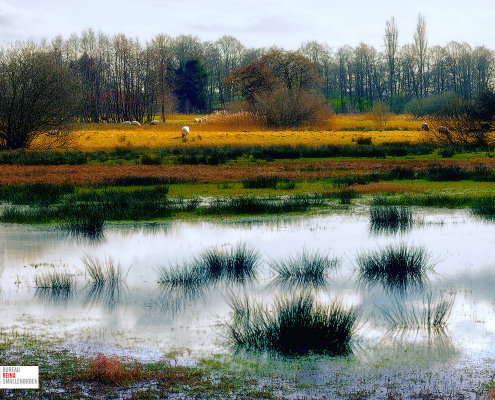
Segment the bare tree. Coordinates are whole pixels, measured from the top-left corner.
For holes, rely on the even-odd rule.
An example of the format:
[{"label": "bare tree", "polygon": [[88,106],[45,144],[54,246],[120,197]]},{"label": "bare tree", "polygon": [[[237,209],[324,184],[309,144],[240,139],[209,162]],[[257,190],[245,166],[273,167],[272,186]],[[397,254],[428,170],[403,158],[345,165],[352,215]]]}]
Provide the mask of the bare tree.
[{"label": "bare tree", "polygon": [[27,148],[32,144],[33,140],[41,136],[47,139],[46,144],[53,146],[66,144],[70,137],[70,125],[74,120],[79,102],[78,82],[67,66],[54,60],[52,56],[34,46],[21,43],[17,43],[0,52],[0,147],[10,149]]},{"label": "bare tree", "polygon": [[426,23],[424,18],[419,12],[416,30],[414,34],[414,43],[417,60],[418,68],[419,96],[423,98],[426,94],[427,83],[425,80],[425,68],[427,56],[427,45],[428,43],[426,35]]},{"label": "bare tree", "polygon": [[395,66],[398,49],[398,30],[397,25],[393,16],[392,16],[390,21],[386,21],[386,26],[384,39],[385,49],[385,53],[388,65],[389,89],[389,96],[393,96],[396,92],[395,87],[395,78],[396,66]]}]

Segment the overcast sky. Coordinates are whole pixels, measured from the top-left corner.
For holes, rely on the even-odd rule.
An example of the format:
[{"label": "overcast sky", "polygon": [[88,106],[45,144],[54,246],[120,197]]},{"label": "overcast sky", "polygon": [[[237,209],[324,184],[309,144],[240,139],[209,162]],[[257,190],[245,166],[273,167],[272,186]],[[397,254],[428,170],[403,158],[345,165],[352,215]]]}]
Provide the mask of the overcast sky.
[{"label": "overcast sky", "polygon": [[37,41],[43,37],[50,39],[60,33],[66,40],[73,32],[80,35],[82,31],[90,27],[108,34],[121,33],[140,40],[143,44],[159,33],[171,36],[190,34],[198,36],[202,41],[215,40],[225,35],[232,35],[247,47],[269,47],[274,45],[288,49],[298,49],[303,42],[315,40],[333,47],[334,51],[346,44],[353,47],[362,42],[382,50],[385,23],[394,15],[399,31],[399,45],[413,42],[413,36],[419,12],[425,17],[428,45],[445,45],[451,41],[466,42],[472,46],[484,45],[495,51],[495,8],[493,1],[473,0],[431,0],[425,1],[381,0],[162,0],[137,1],[133,0],[86,0],[75,2],[68,0],[0,0],[0,43],[4,41],[32,39]]}]

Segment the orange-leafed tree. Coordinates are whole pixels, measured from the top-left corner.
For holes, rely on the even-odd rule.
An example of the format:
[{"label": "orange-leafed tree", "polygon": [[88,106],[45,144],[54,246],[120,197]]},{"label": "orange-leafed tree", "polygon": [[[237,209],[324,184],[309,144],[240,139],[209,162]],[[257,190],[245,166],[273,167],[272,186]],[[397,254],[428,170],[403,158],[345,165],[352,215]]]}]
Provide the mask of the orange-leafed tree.
[{"label": "orange-leafed tree", "polygon": [[246,102],[250,111],[259,115],[263,116],[268,126],[285,128],[310,125],[324,125],[329,121],[331,114],[325,103],[321,89],[323,83],[318,71],[318,66],[307,58],[295,52],[288,52],[280,50],[272,50],[258,61],[254,61],[250,64],[240,68],[232,73],[228,81],[233,92]]}]

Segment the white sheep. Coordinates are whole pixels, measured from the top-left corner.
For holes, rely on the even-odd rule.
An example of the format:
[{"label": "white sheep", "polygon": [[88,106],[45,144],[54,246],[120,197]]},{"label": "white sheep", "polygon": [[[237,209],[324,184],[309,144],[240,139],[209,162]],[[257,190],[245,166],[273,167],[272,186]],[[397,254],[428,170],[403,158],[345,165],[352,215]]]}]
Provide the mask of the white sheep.
[{"label": "white sheep", "polygon": [[207,123],[208,119],[207,117],[203,117],[202,119],[202,123]]},{"label": "white sheep", "polygon": [[55,136],[60,134],[60,131],[58,130],[50,130],[48,133],[48,135],[52,135]]},{"label": "white sheep", "polygon": [[439,133],[444,134],[450,134],[450,131],[448,127],[443,126],[439,126],[438,131]]},{"label": "white sheep", "polygon": [[194,118],[194,123],[200,123],[201,121],[201,119],[199,118]]},{"label": "white sheep", "polygon": [[125,121],[124,120],[123,125],[131,125],[131,122],[129,121]]},{"label": "white sheep", "polygon": [[131,121],[131,125],[138,126],[142,125],[137,121],[135,120],[133,121]]},{"label": "white sheep", "polygon": [[429,125],[426,123],[422,123],[422,130],[425,131],[429,131]]},{"label": "white sheep", "polygon": [[181,134],[182,138],[185,138],[189,133],[189,128],[188,126],[184,126],[181,130]]},{"label": "white sheep", "polygon": [[148,124],[153,125],[158,125],[159,123],[159,121],[157,120],[153,120]]}]

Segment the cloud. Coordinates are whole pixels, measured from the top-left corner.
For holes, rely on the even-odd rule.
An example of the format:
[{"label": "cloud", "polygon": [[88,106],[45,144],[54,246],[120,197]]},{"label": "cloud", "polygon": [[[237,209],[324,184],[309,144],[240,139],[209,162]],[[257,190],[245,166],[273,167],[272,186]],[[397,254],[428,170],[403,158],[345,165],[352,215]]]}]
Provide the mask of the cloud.
[{"label": "cloud", "polygon": [[38,39],[46,35],[56,35],[57,22],[60,23],[60,18],[55,14],[38,7],[41,3],[35,3],[37,7],[33,7],[26,3],[23,8],[8,4],[4,1],[0,0],[0,40],[24,40],[33,38]]}]

